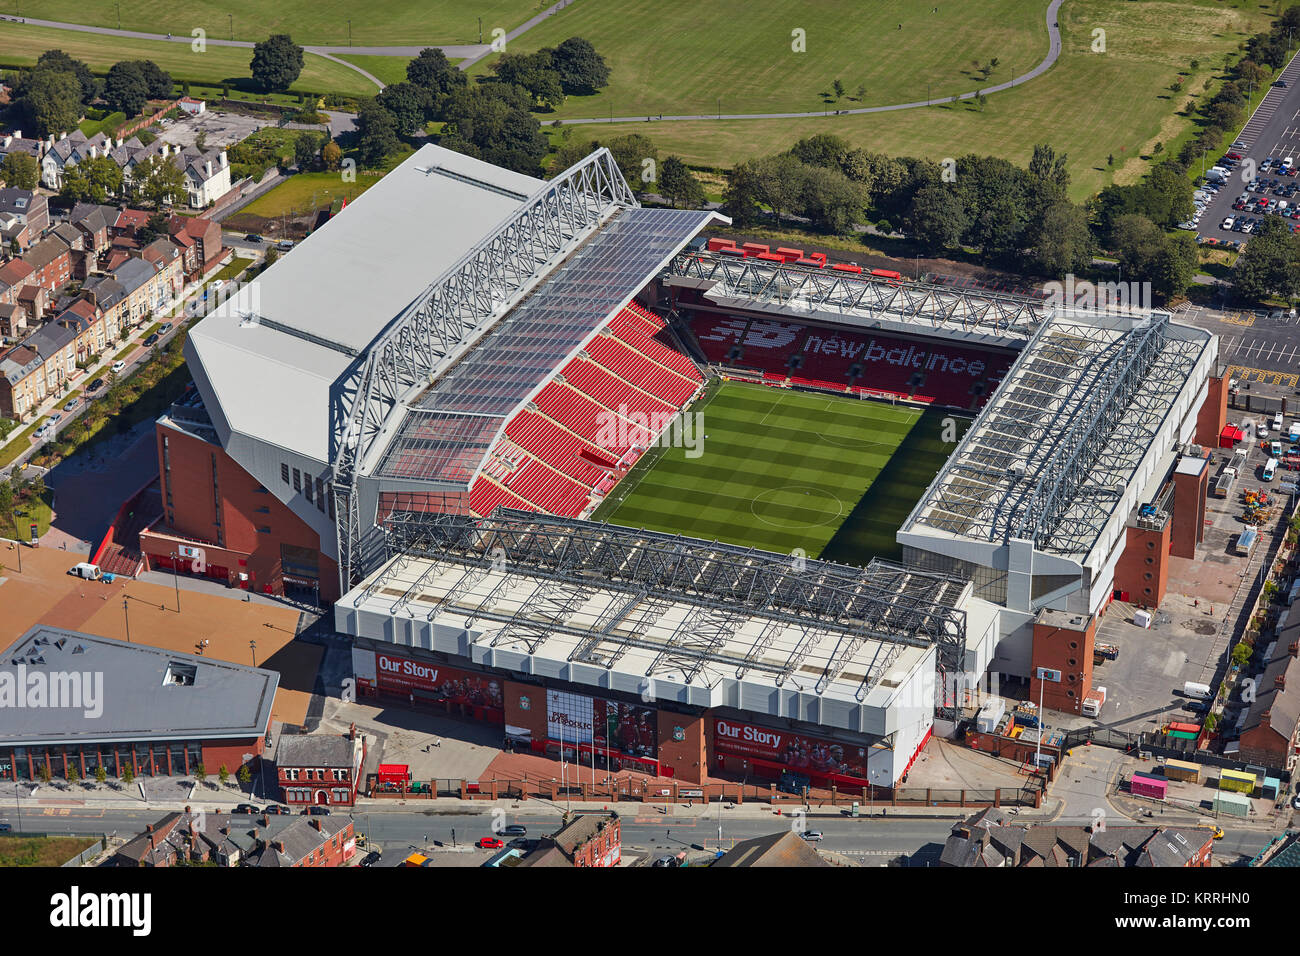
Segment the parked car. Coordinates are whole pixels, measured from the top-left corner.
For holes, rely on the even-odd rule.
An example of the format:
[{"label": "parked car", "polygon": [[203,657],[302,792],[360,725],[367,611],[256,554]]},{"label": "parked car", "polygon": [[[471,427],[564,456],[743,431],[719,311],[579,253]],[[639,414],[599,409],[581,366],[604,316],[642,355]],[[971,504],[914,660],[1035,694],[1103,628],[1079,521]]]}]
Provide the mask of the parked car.
[{"label": "parked car", "polygon": [[71,411],[78,407],[80,403],[80,398],[74,397],[67,402],[63,407],[63,411]]},{"label": "parked car", "polygon": [[330,810],[327,806],[322,806],[312,805],[314,806],[305,807],[300,811],[300,815],[309,815],[326,816],[330,814]]},{"label": "parked car", "polygon": [[104,381],[103,378],[97,378],[86,386],[86,391],[91,392],[96,391],[104,385]]},{"label": "parked car", "polygon": [[252,234],[247,234],[245,238],[246,241],[252,243],[262,243],[266,240],[259,234],[254,233]]},{"label": "parked car", "polygon": [[125,361],[118,360],[114,362],[111,367],[112,372],[117,373],[121,373],[126,367]]},{"label": "parked car", "polygon": [[172,327],[172,323],[168,322],[165,322],[160,325],[158,332],[159,335],[164,334],[169,331],[170,331]]},{"label": "parked car", "polygon": [[516,824],[504,826],[499,833],[503,836],[524,836],[528,833],[526,826]]},{"label": "parked car", "polygon": [[278,242],[276,245],[277,250],[284,252],[291,251],[294,247],[295,243],[291,240],[285,239]]},{"label": "parked car", "polygon": [[61,421],[62,417],[61,413],[53,413],[48,418],[46,424],[52,427],[57,425]]},{"label": "parked car", "polygon": [[158,333],[152,333],[144,339],[143,344],[146,347],[152,347],[159,339]]},{"label": "parked car", "polygon": [[279,805],[268,805],[263,810],[264,814],[273,815],[289,814],[291,811],[287,807]]},{"label": "parked car", "polygon": [[1292,801],[1292,805],[1293,809],[1300,810],[1300,794],[1297,794]]},{"label": "parked car", "polygon": [[236,806],[232,812],[232,813],[241,815],[245,814],[250,815],[256,815],[260,812],[257,806],[251,804],[243,803]]},{"label": "parked car", "polygon": [[360,861],[359,865],[365,867],[370,867],[375,865],[379,860],[381,855],[379,851],[371,851]]},{"label": "parked car", "polygon": [[494,837],[482,837],[476,842],[476,846],[482,849],[503,849],[504,843],[501,839]]}]

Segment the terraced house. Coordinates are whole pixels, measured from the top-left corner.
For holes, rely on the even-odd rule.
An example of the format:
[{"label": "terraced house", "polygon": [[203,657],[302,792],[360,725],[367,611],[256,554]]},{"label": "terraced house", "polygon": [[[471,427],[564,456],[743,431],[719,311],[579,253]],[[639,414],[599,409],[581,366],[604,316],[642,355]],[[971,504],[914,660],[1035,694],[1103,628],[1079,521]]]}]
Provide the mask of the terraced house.
[{"label": "terraced house", "polygon": [[0,359],[0,416],[21,421],[26,420],[49,394],[57,394],[66,382],[76,371],[76,332],[55,323],[50,323],[34,333]]}]

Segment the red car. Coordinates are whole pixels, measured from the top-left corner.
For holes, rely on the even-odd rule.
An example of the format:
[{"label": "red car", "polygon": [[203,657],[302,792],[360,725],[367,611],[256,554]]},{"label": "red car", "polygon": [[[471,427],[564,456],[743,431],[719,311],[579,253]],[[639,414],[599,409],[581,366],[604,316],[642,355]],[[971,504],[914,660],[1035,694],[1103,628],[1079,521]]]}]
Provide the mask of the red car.
[{"label": "red car", "polygon": [[500,839],[495,837],[482,837],[477,841],[476,846],[483,849],[500,849],[504,846],[504,842]]}]

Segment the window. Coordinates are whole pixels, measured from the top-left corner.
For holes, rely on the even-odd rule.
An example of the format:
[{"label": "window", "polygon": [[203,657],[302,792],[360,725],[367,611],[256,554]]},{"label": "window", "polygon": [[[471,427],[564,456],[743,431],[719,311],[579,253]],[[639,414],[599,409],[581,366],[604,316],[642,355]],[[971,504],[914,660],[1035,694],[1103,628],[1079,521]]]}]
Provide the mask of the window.
[{"label": "window", "polygon": [[312,502],[313,498],[313,488],[311,476],[304,476],[305,479],[303,483],[305,496],[308,502]]},{"label": "window", "polygon": [[263,534],[270,535],[272,532],[270,526],[263,526],[257,528],[258,534]]},{"label": "window", "polygon": [[270,509],[266,506],[261,506],[255,509],[255,513],[262,514],[269,514]]},{"label": "window", "polygon": [[[325,499],[323,483],[321,478],[317,477],[315,480],[315,486],[318,510],[323,513],[325,509]],[[310,499],[310,495],[307,497]]]},{"label": "window", "polygon": [[280,468],[280,472],[282,480],[286,485],[290,482],[290,473],[288,463],[281,463]]},{"label": "window", "polygon": [[295,491],[301,491],[301,474],[299,470],[295,468],[293,471],[293,486]]}]

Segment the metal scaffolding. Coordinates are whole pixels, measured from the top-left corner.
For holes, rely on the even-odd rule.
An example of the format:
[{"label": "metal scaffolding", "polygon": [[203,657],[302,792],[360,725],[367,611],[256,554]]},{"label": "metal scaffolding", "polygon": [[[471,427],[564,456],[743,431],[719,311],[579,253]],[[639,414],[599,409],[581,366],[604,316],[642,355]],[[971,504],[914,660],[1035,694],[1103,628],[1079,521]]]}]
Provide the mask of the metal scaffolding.
[{"label": "metal scaffolding", "polygon": [[1106,327],[1058,317],[1039,330],[903,527],[920,524],[979,540],[995,542],[1016,538],[1032,540],[1037,549],[1065,554],[1087,553],[1101,532],[1196,363],[1206,343],[1172,333],[1168,314],[1156,313],[1128,324]]},{"label": "metal scaffolding", "polygon": [[[954,577],[908,569],[877,559],[864,569],[678,536],[499,508],[486,518],[397,511],[385,523],[392,551],[458,565],[507,571],[491,595],[474,603],[473,620],[501,620],[505,625],[492,644],[520,639],[534,651],[551,631],[579,635],[583,640],[569,658],[611,668],[629,646],[654,650],[657,656],[646,675],[680,670],[688,681],[701,678],[711,686],[725,669],[741,676],[750,669],[767,673],[781,687],[815,648],[830,639],[837,642],[828,667],[817,679],[818,694],[837,679],[866,641],[883,643],[856,692],[860,700],[877,684],[904,647],[935,648],[944,668],[959,671],[965,654],[966,614],[960,607],[969,583]],[[624,593],[589,628],[576,628],[567,620],[596,591]],[[674,602],[694,606],[666,644],[645,639],[645,633]],[[494,595],[526,581],[544,581],[515,615],[496,614]],[[799,645],[782,665],[762,660],[763,652],[783,627],[800,630]],[[741,626],[754,619],[765,626],[746,654],[721,649]],[[386,571],[368,586],[378,590],[390,572]]]},{"label": "metal scaffolding", "polygon": [[346,421],[340,423],[333,467],[340,577],[344,591],[362,575],[358,552],[368,529],[363,528],[356,491],[357,470],[386,426],[390,425],[404,395],[417,386],[428,384],[437,370],[466,349],[524,293],[616,211],[637,206],[637,202],[608,150],[601,148],[537,190],[527,202],[425,290],[368,350],[351,399]]},{"label": "metal scaffolding", "polygon": [[924,329],[977,332],[1027,341],[1053,312],[1045,301],[1010,294],[968,290],[922,282],[901,282],[850,273],[700,252],[681,253],[670,265],[669,275],[714,281],[709,296],[752,301],[757,308],[783,307],[798,312],[825,312],[906,322]]}]

